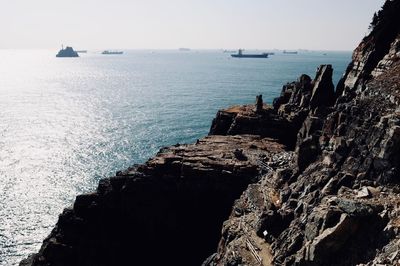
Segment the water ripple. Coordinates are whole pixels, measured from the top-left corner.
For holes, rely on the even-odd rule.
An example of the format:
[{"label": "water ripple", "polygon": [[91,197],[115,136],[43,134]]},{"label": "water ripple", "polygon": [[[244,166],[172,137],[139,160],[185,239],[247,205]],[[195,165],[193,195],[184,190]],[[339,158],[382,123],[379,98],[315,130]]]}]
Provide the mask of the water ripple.
[{"label": "water ripple", "polygon": [[332,63],[339,72],[335,71],[337,80],[350,58],[350,53],[338,53],[325,57],[310,53],[301,55],[294,60],[281,55],[276,55],[267,60],[231,60],[228,55],[217,52],[188,53],[160,52],[152,54],[146,51],[130,51],[120,57],[106,57],[96,54],[89,54],[73,59],[54,58],[54,51],[26,51],[0,50],[0,253],[0,266],[17,265],[18,261],[30,253],[37,251],[42,241],[49,233],[62,209],[70,205],[77,194],[93,190],[99,179],[135,163],[140,163],[155,154],[160,147],[177,143],[186,143],[194,141],[207,133],[213,116],[219,108],[234,104],[253,102],[256,94],[262,92],[268,102],[280,92],[281,85],[287,81],[292,80],[304,72],[312,75],[317,66],[322,63]]}]

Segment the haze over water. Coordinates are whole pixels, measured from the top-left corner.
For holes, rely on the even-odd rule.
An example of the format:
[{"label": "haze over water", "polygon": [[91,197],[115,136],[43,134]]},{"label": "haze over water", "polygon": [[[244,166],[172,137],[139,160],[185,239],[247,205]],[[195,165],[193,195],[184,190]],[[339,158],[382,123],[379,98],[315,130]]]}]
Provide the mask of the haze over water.
[{"label": "haze over water", "polygon": [[283,84],[294,80],[304,72],[314,78],[316,68],[321,64],[333,64],[335,85],[351,59],[351,52],[303,52],[296,55],[285,55],[279,52],[267,59],[234,59],[220,51],[193,51],[189,52],[167,51],[129,51],[122,55],[106,56],[91,52],[78,58],[55,58],[55,50],[0,50],[0,258],[0,266],[17,265],[20,259],[37,250],[56,222],[60,212],[71,204],[77,194],[95,190],[99,180],[135,163],[142,163],[155,154],[160,147],[180,143],[190,143],[207,134],[212,120],[218,109],[237,104],[253,103],[257,94],[263,94],[264,100],[269,102],[280,93]]}]

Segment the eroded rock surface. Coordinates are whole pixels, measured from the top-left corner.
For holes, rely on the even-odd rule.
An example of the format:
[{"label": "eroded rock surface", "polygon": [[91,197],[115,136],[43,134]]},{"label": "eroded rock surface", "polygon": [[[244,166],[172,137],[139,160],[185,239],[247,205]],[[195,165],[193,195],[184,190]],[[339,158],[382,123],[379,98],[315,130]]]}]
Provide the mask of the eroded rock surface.
[{"label": "eroded rock surface", "polygon": [[211,126],[209,135],[227,135],[256,134],[262,136],[276,139],[290,149],[295,147],[297,137],[296,136],[308,114],[312,110],[316,110],[320,112],[330,106],[334,103],[334,87],[332,81],[332,65],[322,65],[317,71],[314,81],[308,75],[303,75],[299,77],[298,81],[286,84],[282,90],[281,96],[275,100],[273,106],[266,105],[262,106],[257,99],[256,112],[252,105],[242,106],[235,106],[219,111]]},{"label": "eroded rock surface", "polygon": [[57,225],[44,243],[39,253],[25,261],[20,265],[97,265],[200,265],[205,258],[216,250],[222,223],[228,216],[233,203],[247,187],[249,183],[257,182],[261,171],[259,161],[272,166],[280,159],[273,156],[284,151],[284,146],[272,140],[253,135],[239,136],[208,136],[191,145],[177,145],[162,149],[156,156],[143,165],[139,165],[125,171],[117,173],[117,176],[101,180],[96,192],[77,196],[73,208],[67,209],[61,214]]},{"label": "eroded rock surface", "polygon": [[[206,265],[261,265],[257,260],[261,253],[269,255],[262,263],[268,265],[394,265],[400,264],[399,242],[399,212],[400,114],[399,110],[400,70],[398,37],[400,32],[399,27],[400,1],[387,1],[381,14],[380,21],[354,52],[353,60],[333,97],[330,83],[326,82],[321,88],[328,89],[330,99],[317,106],[311,102],[313,88],[308,85],[301,89],[296,89],[296,83],[283,88],[281,97],[274,101],[274,106],[282,117],[288,117],[288,112],[307,112],[297,135],[294,158],[287,164],[265,175],[259,183],[251,185],[235,204],[229,220],[225,222],[218,251]],[[265,241],[267,253],[258,248],[255,256],[242,238],[254,233]],[[237,206],[247,206],[258,197],[257,204],[253,204],[240,216],[234,211]],[[249,188],[257,193],[249,196]],[[306,85],[311,79],[303,76]],[[313,81],[314,91],[318,78]]]}]

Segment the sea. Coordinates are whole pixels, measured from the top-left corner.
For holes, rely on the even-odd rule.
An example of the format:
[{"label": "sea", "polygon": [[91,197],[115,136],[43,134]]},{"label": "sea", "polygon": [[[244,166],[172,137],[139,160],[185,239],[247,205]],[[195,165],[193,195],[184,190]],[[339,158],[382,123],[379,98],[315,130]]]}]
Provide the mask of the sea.
[{"label": "sea", "polygon": [[219,109],[234,105],[255,103],[255,96],[262,93],[264,101],[269,103],[280,94],[283,85],[296,79],[303,73],[314,77],[317,67],[322,64],[332,64],[334,69],[334,83],[337,83],[351,59],[351,52],[319,51],[301,51],[297,54],[287,54],[277,51],[267,59],[234,58],[220,50],[126,50],[123,55],[103,55],[98,51],[91,51],[76,58],[55,58],[56,50],[0,50],[0,266],[18,265],[19,261],[31,253],[37,252],[44,238],[49,234],[62,210],[71,205],[78,194],[95,190],[98,181],[134,164],[143,163],[162,147],[179,143],[191,143],[207,134],[214,116]]}]

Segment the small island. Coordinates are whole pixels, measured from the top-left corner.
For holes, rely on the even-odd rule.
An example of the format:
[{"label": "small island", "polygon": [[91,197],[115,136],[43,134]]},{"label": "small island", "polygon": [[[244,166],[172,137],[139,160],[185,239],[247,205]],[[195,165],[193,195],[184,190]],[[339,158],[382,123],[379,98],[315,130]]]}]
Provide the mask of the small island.
[{"label": "small island", "polygon": [[67,46],[64,50],[63,46],[62,49],[57,53],[56,57],[79,57],[78,53],[75,51],[74,51],[72,47]]}]

